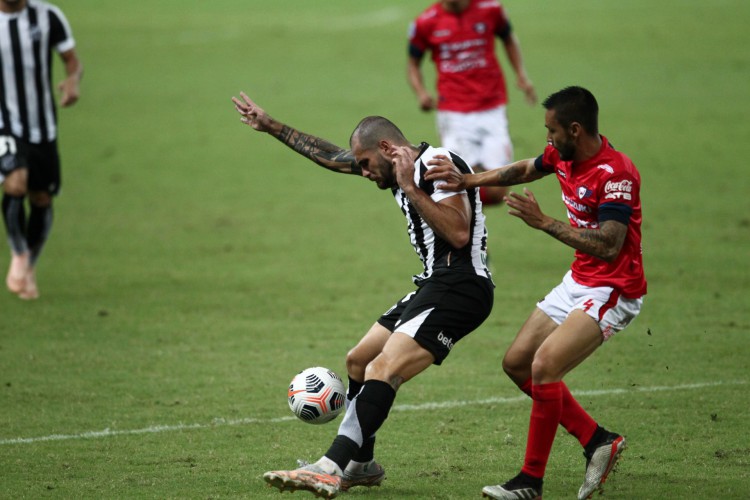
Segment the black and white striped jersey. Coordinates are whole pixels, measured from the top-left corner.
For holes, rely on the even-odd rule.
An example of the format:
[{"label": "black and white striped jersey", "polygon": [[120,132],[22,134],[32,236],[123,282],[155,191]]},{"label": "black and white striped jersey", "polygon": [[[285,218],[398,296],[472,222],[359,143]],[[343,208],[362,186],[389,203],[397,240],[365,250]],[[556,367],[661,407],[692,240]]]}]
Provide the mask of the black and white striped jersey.
[{"label": "black and white striped jersey", "polygon": [[[487,258],[487,231],[478,189],[468,189],[467,193],[472,213],[469,243],[461,249],[455,249],[447,242],[434,233],[431,227],[424,221],[403,191],[398,187],[393,189],[394,196],[407,220],[407,228],[410,240],[423,265],[423,272],[413,277],[414,283],[418,285],[439,270],[470,273],[491,279],[491,275],[486,264]],[[470,167],[456,154],[444,148],[438,148],[422,143],[419,155],[415,161],[415,183],[436,202],[461,193],[439,189],[443,181],[425,181],[424,175],[431,167],[426,164],[436,155],[444,155],[450,157],[458,169],[465,173],[472,173]]]},{"label": "black and white striped jersey", "polygon": [[20,12],[11,14],[0,12],[0,111],[0,129],[31,143],[40,143],[54,140],[57,136],[56,111],[51,76],[53,50],[62,53],[74,48],[75,44],[69,23],[59,8],[39,0],[28,0],[27,7]]}]

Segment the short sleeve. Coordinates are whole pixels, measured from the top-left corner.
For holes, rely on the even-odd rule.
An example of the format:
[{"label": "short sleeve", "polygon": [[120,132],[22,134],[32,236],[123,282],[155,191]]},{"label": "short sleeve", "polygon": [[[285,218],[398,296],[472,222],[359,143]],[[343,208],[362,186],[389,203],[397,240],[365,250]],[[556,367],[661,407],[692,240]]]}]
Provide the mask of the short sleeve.
[{"label": "short sleeve", "polygon": [[411,57],[421,58],[424,53],[429,49],[429,42],[426,34],[427,30],[425,26],[425,21],[421,19],[421,16],[409,24],[408,35],[409,53]]},{"label": "short sleeve", "polygon": [[50,45],[59,53],[67,52],[75,47],[75,43],[70,26],[65,16],[61,10],[54,6],[50,6],[49,14],[50,36]]},{"label": "short sleeve", "polygon": [[495,17],[495,35],[504,40],[508,38],[512,31],[512,27],[510,22],[508,18],[502,5],[498,4]]},{"label": "short sleeve", "polygon": [[638,194],[639,185],[637,180],[629,172],[623,172],[611,176],[605,182],[601,184],[601,190],[599,198],[600,202],[600,206],[611,203],[628,206],[632,208],[638,204],[639,192]]},{"label": "short sleeve", "polygon": [[559,155],[556,149],[549,144],[545,149],[542,155],[539,155],[535,160],[534,164],[537,171],[545,173],[551,173],[555,172],[555,167],[559,160]]}]

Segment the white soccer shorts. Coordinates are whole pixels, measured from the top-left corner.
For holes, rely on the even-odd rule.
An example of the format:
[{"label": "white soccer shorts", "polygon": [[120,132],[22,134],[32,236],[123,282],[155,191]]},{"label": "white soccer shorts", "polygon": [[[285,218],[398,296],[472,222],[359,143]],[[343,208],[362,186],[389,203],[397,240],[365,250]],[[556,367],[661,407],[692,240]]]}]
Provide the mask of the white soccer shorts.
[{"label": "white soccer shorts", "polygon": [[443,147],[459,154],[471,167],[480,166],[485,170],[497,169],[512,162],[513,150],[508,128],[508,122],[506,112],[506,107],[503,105],[493,109],[477,112],[471,112],[437,111],[437,126]]},{"label": "white soccer shorts", "polygon": [[580,309],[593,318],[600,326],[604,342],[623,329],[639,314],[644,298],[630,299],[621,296],[617,291],[610,287],[590,287],[579,284],[572,279],[572,272],[568,271],[560,284],[553,289],[537,306],[555,322],[560,325],[573,310]]}]

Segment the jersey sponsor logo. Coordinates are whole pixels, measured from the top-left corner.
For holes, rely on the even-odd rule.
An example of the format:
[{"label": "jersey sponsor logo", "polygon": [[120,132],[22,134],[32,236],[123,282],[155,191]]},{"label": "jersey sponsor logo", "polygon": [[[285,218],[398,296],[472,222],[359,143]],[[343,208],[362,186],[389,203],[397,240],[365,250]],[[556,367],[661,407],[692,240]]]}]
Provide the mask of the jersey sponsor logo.
[{"label": "jersey sponsor logo", "polygon": [[440,66],[440,71],[444,73],[457,73],[475,69],[479,69],[487,67],[488,65],[487,61],[483,59],[467,59],[459,62],[445,61],[441,61]]},{"label": "jersey sponsor logo", "polygon": [[587,198],[592,196],[593,192],[585,186],[582,186],[578,187],[578,197],[582,199]]},{"label": "jersey sponsor logo", "polygon": [[614,172],[614,168],[607,164],[605,164],[597,166],[598,169],[600,169],[604,170],[610,174],[613,174]]},{"label": "jersey sponsor logo", "polygon": [[577,217],[571,210],[567,210],[567,214],[568,218],[575,227],[587,228],[596,229],[599,227],[597,222],[584,220]]},{"label": "jersey sponsor logo", "polygon": [[588,206],[580,203],[564,194],[563,195],[563,200],[566,205],[575,210],[579,212],[586,213],[590,213],[592,209]]},{"label": "jersey sponsor logo", "polygon": [[625,179],[618,182],[608,181],[605,185],[605,199],[617,199],[632,200],[633,181]]},{"label": "jersey sponsor logo", "polygon": [[486,41],[480,38],[478,39],[472,39],[458,42],[450,43],[441,43],[438,49],[442,52],[451,51],[461,51],[478,47],[486,45]]},{"label": "jersey sponsor logo", "polygon": [[444,335],[442,331],[438,334],[437,340],[444,345],[450,350],[453,348],[454,344],[453,339],[448,337]]}]

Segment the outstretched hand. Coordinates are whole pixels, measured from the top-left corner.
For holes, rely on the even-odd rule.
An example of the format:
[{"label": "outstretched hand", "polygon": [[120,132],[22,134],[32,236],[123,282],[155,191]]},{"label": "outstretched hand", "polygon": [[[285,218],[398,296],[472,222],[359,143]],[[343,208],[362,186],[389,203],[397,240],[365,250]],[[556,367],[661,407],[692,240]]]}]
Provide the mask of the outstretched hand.
[{"label": "outstretched hand", "polygon": [[273,119],[243,92],[240,93],[241,100],[233,96],[232,100],[238,113],[241,115],[241,122],[250,126],[254,129],[263,132],[269,132]]},{"label": "outstretched hand", "polygon": [[444,183],[439,186],[442,189],[452,191],[460,191],[465,189],[465,183],[464,176],[453,163],[450,158],[444,155],[435,155],[432,159],[427,162],[427,165],[435,167],[429,169],[425,174],[425,180],[436,181],[441,181]]},{"label": "outstretched hand", "polygon": [[504,200],[510,209],[508,214],[521,218],[528,226],[538,229],[542,229],[548,217],[543,214],[537,201],[533,193],[525,187],[523,195],[512,192],[505,196]]}]

